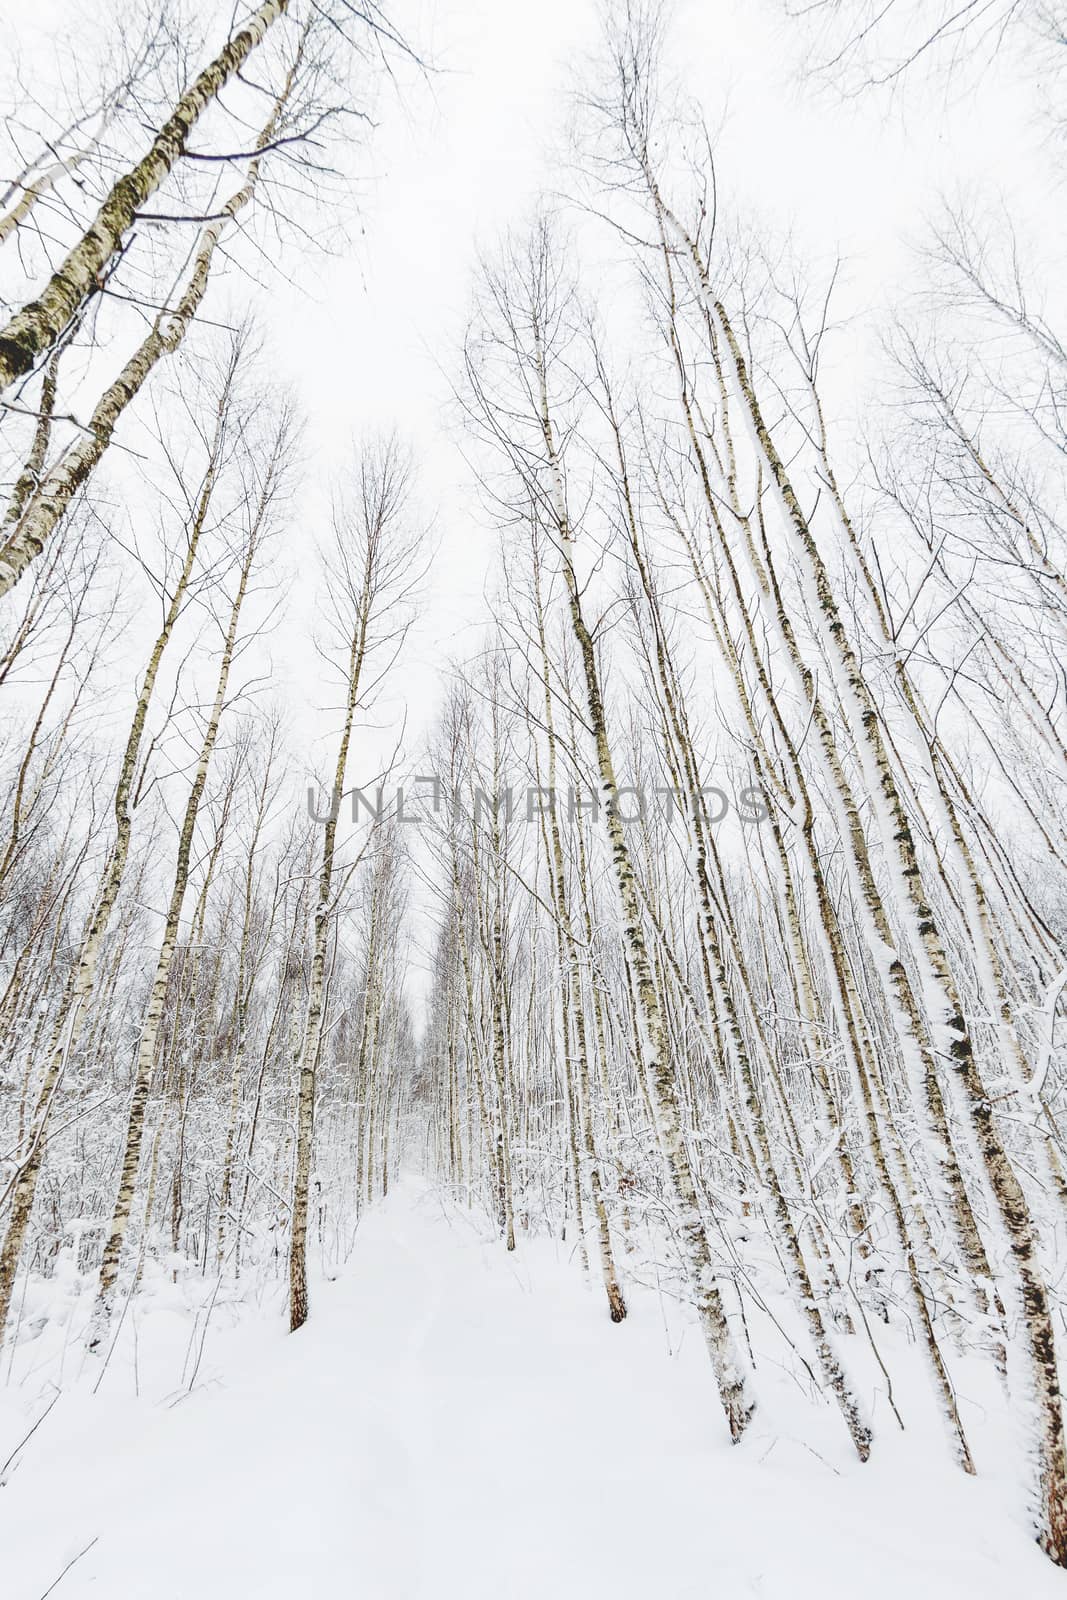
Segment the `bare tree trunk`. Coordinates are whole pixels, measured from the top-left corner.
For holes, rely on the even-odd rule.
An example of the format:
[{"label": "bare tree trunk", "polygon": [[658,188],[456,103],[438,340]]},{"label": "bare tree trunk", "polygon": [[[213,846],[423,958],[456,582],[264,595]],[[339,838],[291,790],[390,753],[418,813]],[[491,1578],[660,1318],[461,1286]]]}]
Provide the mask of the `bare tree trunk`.
[{"label": "bare tree trunk", "polygon": [[277,455],[268,474],[245,551],[224,639],[214,701],[211,707],[181,825],[174,879],[149,999],[138,1042],[133,1089],[125,1145],[113,1215],[102,1258],[97,1299],[90,1324],[89,1348],[97,1351],[109,1334],[122,1251],[135,1195],[150,1086],[171,969],[188,881],[190,860],[197,818],[226,700],[241,613],[278,465]]},{"label": "bare tree trunk", "polygon": [[18,581],[29,564],[40,555],[77,494],[92,474],[110,444],[118,422],[159,361],[179,350],[206,294],[216,250],[227,223],[233,220],[253,197],[260,172],[260,152],[269,145],[292,88],[300,57],[299,50],[257,143],[257,154],[250,163],[244,184],[203,229],[186,285],[174,313],[159,313],[149,334],[97,403],[83,437],[58,462],[36,488],[0,550],[0,598]]},{"label": "bare tree trunk", "polygon": [[727,1322],[683,1134],[676,1083],[661,1000],[654,982],[643,931],[633,866],[620,815],[618,786],[608,735],[593,639],[585,622],[572,554],[572,535],[550,413],[539,310],[534,307],[535,371],[539,386],[540,420],[551,485],[549,493],[567,590],[571,624],[582,662],[588,711],[605,810],[605,818],[640,1031],[641,1062],[655,1110],[658,1136],[678,1206],[678,1226],[691,1290],[716,1377],[731,1437],[739,1441],[755,1408]]},{"label": "bare tree trunk", "polygon": [[[398,526],[404,513],[407,467],[395,442],[389,441],[362,462],[357,516],[354,528],[335,527],[337,547],[334,600],[338,622],[345,632],[345,702],[334,773],[331,810],[324,826],[323,847],[313,925],[312,960],[306,1023],[296,1066],[298,1075],[297,1121],[289,1264],[289,1307],[291,1332],[303,1326],[308,1314],[306,1251],[309,1187],[314,1131],[316,1069],[321,1041],[327,948],[334,911],[334,884],[337,825],[347,769],[352,730],[365,664],[373,645],[372,632],[380,611],[385,616],[391,604],[401,609],[412,580],[413,543]],[[406,633],[406,622],[387,634],[397,649]]]},{"label": "bare tree trunk", "polygon": [[185,151],[187,138],[199,119],[274,24],[288,10],[289,0],[266,0],[186,90],[143,158],[114,185],[91,225],[54,274],[39,298],[22,307],[0,332],[0,392],[30,370],[40,355],[51,349],[93,293],[141,207],[159,187]]},{"label": "bare tree trunk", "polygon": [[240,349],[236,345],[221,389],[207,468],[188,532],[185,558],[147,665],[126,743],[114,798],[115,834],[95,898],[94,907],[61,1001],[36,1105],[28,1151],[22,1157],[13,1181],[12,1207],[0,1254],[0,1332],[5,1327],[17,1268],[36,1193],[45,1130],[66,1061],[76,1047],[93,996],[98,962],[126,869],[132,832],[131,800],[140,761],[144,729],[165,651],[184,604],[200,541],[206,523],[219,470],[230,397]]}]

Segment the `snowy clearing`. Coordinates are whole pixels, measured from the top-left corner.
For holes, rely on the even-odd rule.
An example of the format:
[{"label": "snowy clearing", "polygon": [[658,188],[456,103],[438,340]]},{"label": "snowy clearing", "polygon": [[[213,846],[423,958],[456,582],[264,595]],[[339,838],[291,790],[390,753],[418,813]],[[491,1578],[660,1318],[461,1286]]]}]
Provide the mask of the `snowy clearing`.
[{"label": "snowy clearing", "polygon": [[[758,1359],[764,1410],[740,1448],[727,1444],[708,1365],[692,1325],[651,1291],[633,1291],[630,1318],[615,1328],[557,1243],[527,1241],[509,1258],[483,1223],[411,1178],[363,1220],[349,1264],[337,1281],[315,1285],[314,1318],[289,1338],[281,1315],[212,1326],[192,1391],[174,1385],[190,1339],[189,1319],[146,1300],[93,1395],[99,1367],[65,1375],[68,1386],[6,1472],[0,1507],[6,1600],[39,1600],[73,1559],[56,1592],[127,1600],[335,1594],[390,1600],[430,1597],[650,1596],[883,1597],[932,1593],[975,1600],[1024,1592],[1036,1600],[1061,1593],[1063,1580],[1028,1537],[1024,1506],[1012,1520],[1003,1511],[1011,1454],[1006,1418],[966,1406],[983,1473],[975,1482],[955,1470],[937,1433],[892,1433],[885,1417],[871,1462],[861,1468],[828,1407],[815,1449],[800,1441],[809,1405],[789,1378]],[[1,1405],[0,1458],[12,1451],[51,1398],[55,1366],[22,1343]],[[896,1399],[920,1410],[921,1379]]]}]

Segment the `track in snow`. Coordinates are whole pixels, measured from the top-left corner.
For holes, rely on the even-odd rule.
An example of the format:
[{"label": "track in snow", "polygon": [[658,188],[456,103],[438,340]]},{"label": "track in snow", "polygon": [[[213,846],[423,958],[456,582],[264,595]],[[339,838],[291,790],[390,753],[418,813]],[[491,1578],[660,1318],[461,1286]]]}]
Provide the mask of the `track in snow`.
[{"label": "track in snow", "polygon": [[[295,1337],[246,1325],[209,1344],[194,1392],[171,1406],[114,1393],[65,1392],[0,1489],[0,1562],[4,1600],[39,1600],[71,1559],[56,1600],[98,1596],[111,1600],[305,1600],[535,1600],[844,1599],[936,1594],[942,1600],[1062,1595],[1062,1579],[1028,1542],[1021,1508],[1015,1522],[1003,1512],[1003,1484],[967,1481],[951,1467],[939,1438],[895,1432],[883,1406],[875,1455],[862,1469],[830,1412],[818,1413],[769,1357],[756,1374],[764,1410],[740,1450],[726,1443],[705,1354],[684,1320],[670,1350],[657,1295],[630,1291],[634,1314],[617,1329],[560,1248],[542,1240],[509,1256],[471,1219],[411,1180],[362,1222],[350,1263],[337,1283],[317,1285],[310,1323]],[[32,1373],[3,1397],[0,1461],[41,1408]],[[1003,1444],[992,1423],[984,1447],[993,1459]]]}]

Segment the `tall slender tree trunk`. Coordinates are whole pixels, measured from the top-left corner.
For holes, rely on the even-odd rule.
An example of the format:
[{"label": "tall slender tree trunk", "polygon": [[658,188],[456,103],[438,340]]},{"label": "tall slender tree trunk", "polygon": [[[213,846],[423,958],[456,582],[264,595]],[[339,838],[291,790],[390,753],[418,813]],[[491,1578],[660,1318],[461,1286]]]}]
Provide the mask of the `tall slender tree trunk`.
[{"label": "tall slender tree trunk", "polygon": [[0,331],[0,392],[30,370],[40,355],[51,348],[93,293],[142,206],[159,187],[185,151],[188,136],[200,118],[266,35],[269,28],[288,10],[289,0],[266,0],[180,97],[171,115],[141,160],[115,183],[87,231],[67,255],[38,298],[19,310]]},{"label": "tall slender tree trunk", "polygon": [[188,881],[192,847],[199,810],[225,704],[242,609],[256,553],[264,506],[262,502],[254,530],[248,541],[224,639],[214,701],[210,711],[182,821],[173,883],[146,1013],[142,1023],[135,1064],[134,1084],[115,1206],[103,1253],[97,1297],[89,1330],[89,1349],[98,1350],[108,1337],[114,1309],[121,1257],[135,1195],[151,1080],[170,975]]}]

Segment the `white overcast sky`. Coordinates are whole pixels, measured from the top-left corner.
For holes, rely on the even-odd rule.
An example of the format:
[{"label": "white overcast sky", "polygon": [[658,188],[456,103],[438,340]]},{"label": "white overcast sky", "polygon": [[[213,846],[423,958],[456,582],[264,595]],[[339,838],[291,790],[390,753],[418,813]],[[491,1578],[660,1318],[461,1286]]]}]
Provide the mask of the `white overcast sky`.
[{"label": "white overcast sky", "polygon": [[[424,726],[438,691],[444,658],[473,649],[484,615],[481,599],[493,539],[478,514],[449,415],[448,394],[480,246],[487,249],[507,226],[521,226],[543,188],[558,189],[562,175],[552,162],[565,126],[567,90],[599,35],[596,0],[396,0],[390,10],[438,67],[428,84],[414,83],[380,103],[380,126],[366,160],[371,174],[352,255],[318,264],[313,284],[279,292],[270,312],[272,341],[310,419],[310,448],[325,471],[339,459],[353,430],[395,426],[412,442],[419,462],[422,501],[436,516],[440,544],[423,621],[401,682],[410,702],[409,734]],[[784,23],[777,0],[675,0],[670,31],[672,63],[714,126],[724,117],[717,145],[718,176],[726,205],[778,233],[791,228],[806,256],[828,264],[839,250],[847,263],[838,309],[856,317],[860,336],[873,350],[880,318],[916,286],[924,221],[942,193],[964,187],[995,203],[1024,189],[1042,137],[1028,91],[949,94],[927,84],[900,94],[895,108],[882,95],[843,105],[799,74],[801,34]],[[298,698],[315,687],[291,683]]]}]

